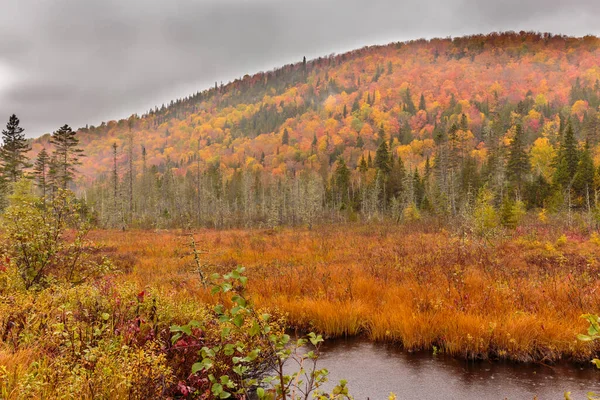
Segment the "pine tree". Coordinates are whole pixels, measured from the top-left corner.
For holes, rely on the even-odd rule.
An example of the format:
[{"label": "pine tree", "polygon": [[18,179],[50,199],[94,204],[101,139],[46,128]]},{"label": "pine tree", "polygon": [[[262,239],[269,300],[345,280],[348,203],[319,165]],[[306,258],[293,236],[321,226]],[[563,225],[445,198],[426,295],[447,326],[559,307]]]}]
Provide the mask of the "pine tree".
[{"label": "pine tree", "polygon": [[420,110],[426,111],[426,105],[425,98],[423,94],[423,92],[420,97],[419,107],[419,111]]},{"label": "pine tree", "polygon": [[367,163],[367,168],[369,169],[373,167],[372,159],[370,151],[368,154]]},{"label": "pine tree", "polygon": [[561,141],[555,164],[556,169],[554,174],[553,183],[560,185],[564,188],[570,186],[577,170],[579,160],[579,156],[577,146],[577,142],[574,136],[573,128],[570,123],[568,123],[563,137]]},{"label": "pine tree", "polygon": [[38,154],[34,166],[33,174],[35,178],[38,188],[42,191],[42,196],[45,200],[47,189],[48,172],[50,165],[50,158],[45,148],[43,148]]},{"label": "pine tree", "polygon": [[285,128],[282,135],[282,145],[288,145],[289,143],[289,135],[288,130],[289,129]]},{"label": "pine tree", "polygon": [[375,161],[375,167],[379,170],[385,175],[388,175],[391,169],[390,164],[390,155],[386,141],[382,141],[378,148],[376,152]]},{"label": "pine tree", "polygon": [[[388,192],[390,199],[395,197],[399,198],[404,190],[404,184],[406,177],[406,172],[403,161],[398,157],[393,163],[389,178],[388,185]],[[393,153],[392,156],[393,159]]]},{"label": "pine tree", "polygon": [[368,170],[367,162],[366,161],[363,154],[360,161],[359,166],[359,171],[362,173],[367,172]]},{"label": "pine tree", "polygon": [[6,128],[2,132],[2,136],[3,144],[0,148],[0,164],[3,176],[8,182],[16,182],[23,174],[23,170],[31,166],[28,161],[26,154],[31,148],[28,143],[23,133],[24,129],[19,126],[19,120],[14,113],[9,118]]},{"label": "pine tree", "polygon": [[460,130],[467,131],[469,130],[468,120],[467,116],[463,113],[461,116]]},{"label": "pine tree", "polygon": [[46,181],[47,179],[47,186],[46,188],[49,193],[50,200],[54,199],[55,192],[59,186],[59,163],[55,154],[51,154],[48,166],[48,171]]},{"label": "pine tree", "polygon": [[507,196],[505,196],[502,203],[500,215],[501,222],[504,227],[512,229],[516,228],[518,224],[518,219],[519,219],[517,207],[516,203]]},{"label": "pine tree", "polygon": [[364,142],[362,138],[359,134],[357,138],[356,145],[357,148],[362,149],[364,145]]},{"label": "pine tree", "polygon": [[405,93],[404,100],[407,112],[414,115],[417,111],[413,101],[411,93],[409,88],[407,88]]},{"label": "pine tree", "polygon": [[340,156],[337,162],[337,166],[335,172],[335,183],[336,191],[341,199],[342,203],[346,204],[348,199],[348,191],[350,183],[350,172],[346,164],[344,159]]},{"label": "pine tree", "polygon": [[305,78],[307,74],[307,61],[305,56],[303,57],[302,66],[302,71]]},{"label": "pine tree", "polygon": [[593,199],[592,193],[594,192],[594,176],[595,171],[592,157],[590,153],[589,147],[587,144],[581,154],[575,175],[573,179],[573,188],[577,197],[579,198],[579,203],[583,205],[584,204],[591,206]]},{"label": "pine tree", "polygon": [[78,147],[79,141],[75,133],[68,125],[64,125],[53,133],[50,142],[54,147],[53,157],[56,161],[56,175],[57,183],[62,189],[66,189],[69,183],[73,180],[76,170],[76,166],[81,164],[79,160],[82,155],[83,151]]},{"label": "pine tree", "polygon": [[529,156],[525,150],[524,133],[521,125],[519,123],[515,128],[515,134],[509,148],[509,154],[507,166],[507,173],[510,182],[514,184],[517,190],[521,191],[523,183],[527,174],[529,173],[531,167],[530,166]]},{"label": "pine tree", "polygon": [[383,124],[381,124],[379,129],[378,132],[378,141],[380,142],[384,142],[385,140],[385,132]]},{"label": "pine tree", "polygon": [[414,201],[417,206],[419,206],[423,200],[425,193],[425,189],[424,184],[421,178],[417,168],[416,167],[413,176]]}]

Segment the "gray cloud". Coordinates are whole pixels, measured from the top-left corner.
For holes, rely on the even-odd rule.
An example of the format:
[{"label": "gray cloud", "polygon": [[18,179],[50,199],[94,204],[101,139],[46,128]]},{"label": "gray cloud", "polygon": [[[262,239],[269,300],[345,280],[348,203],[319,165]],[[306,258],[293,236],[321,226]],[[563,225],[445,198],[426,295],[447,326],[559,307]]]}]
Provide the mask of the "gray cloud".
[{"label": "gray cloud", "polygon": [[593,0],[508,0],[501,2],[474,0],[305,0],[161,0],[8,0],[0,16],[0,121],[12,111],[18,114],[29,136],[38,136],[68,122],[75,127],[127,116],[211,86],[216,81],[224,81],[291,62],[372,44],[425,37],[446,36],[501,30],[536,30],[575,35],[600,34],[596,19],[600,14],[600,2]]}]

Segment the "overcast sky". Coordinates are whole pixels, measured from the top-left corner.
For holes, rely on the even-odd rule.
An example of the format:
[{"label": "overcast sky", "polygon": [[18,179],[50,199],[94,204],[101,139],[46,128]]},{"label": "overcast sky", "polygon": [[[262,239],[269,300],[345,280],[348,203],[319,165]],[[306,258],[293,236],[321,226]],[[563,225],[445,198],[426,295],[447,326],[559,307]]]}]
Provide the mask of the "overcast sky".
[{"label": "overcast sky", "polygon": [[0,0],[0,123],[3,127],[10,113],[17,113],[28,136],[37,136],[54,130],[65,123],[78,127],[107,120],[123,118],[206,88],[214,84],[300,60],[349,50],[366,45],[420,38],[442,37],[505,30],[532,30],[573,35],[600,34],[600,0],[305,0]]}]

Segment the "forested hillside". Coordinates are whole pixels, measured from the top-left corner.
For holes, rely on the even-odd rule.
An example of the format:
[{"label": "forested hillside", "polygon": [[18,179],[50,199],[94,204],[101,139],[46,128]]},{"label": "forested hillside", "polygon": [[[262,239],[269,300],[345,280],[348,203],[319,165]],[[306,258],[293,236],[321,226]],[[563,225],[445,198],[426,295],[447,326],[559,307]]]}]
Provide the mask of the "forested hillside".
[{"label": "forested hillside", "polygon": [[[577,38],[522,32],[415,41],[363,48],[352,52],[302,62],[223,84],[131,118],[83,128],[77,134],[84,149],[78,187],[103,226],[232,226],[308,224],[326,220],[363,220],[388,216],[396,220],[419,218],[423,215],[477,215],[480,227],[501,223],[511,227],[526,208],[551,213],[581,211],[594,220],[600,158],[600,39],[592,37]],[[47,135],[33,142],[33,154],[51,146]]]}]

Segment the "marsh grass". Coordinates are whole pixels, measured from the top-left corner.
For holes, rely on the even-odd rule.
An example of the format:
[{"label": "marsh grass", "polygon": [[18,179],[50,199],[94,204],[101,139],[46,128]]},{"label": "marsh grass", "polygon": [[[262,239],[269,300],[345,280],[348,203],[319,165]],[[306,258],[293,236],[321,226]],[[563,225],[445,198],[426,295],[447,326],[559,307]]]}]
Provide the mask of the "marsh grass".
[{"label": "marsh grass", "polygon": [[[193,233],[196,241],[205,253],[202,261],[211,272],[224,272],[236,265],[246,265],[250,281],[248,289],[257,305],[286,315],[289,323],[296,328],[318,331],[330,337],[364,335],[372,340],[398,343],[411,350],[431,350],[434,346],[450,355],[472,359],[504,359],[526,362],[554,362],[560,359],[587,361],[596,349],[590,344],[577,342],[576,335],[586,327],[579,315],[600,308],[599,265],[600,246],[597,236],[547,229],[542,226],[524,228],[520,231],[502,233],[491,240],[468,234],[457,234],[423,224],[406,226],[384,225],[355,225],[312,229],[198,231]],[[130,273],[122,277],[141,287],[159,288],[171,294],[173,299],[194,297],[199,303],[214,301],[202,288],[193,272],[193,258],[181,252],[189,231],[134,231],[128,232],[96,231],[92,235],[97,242],[117,249],[116,253],[125,259],[134,258],[138,261]]]}]

